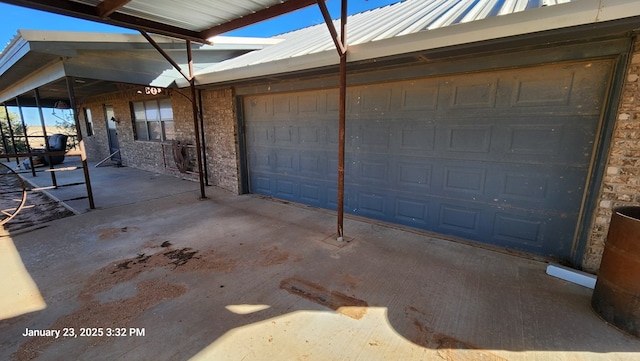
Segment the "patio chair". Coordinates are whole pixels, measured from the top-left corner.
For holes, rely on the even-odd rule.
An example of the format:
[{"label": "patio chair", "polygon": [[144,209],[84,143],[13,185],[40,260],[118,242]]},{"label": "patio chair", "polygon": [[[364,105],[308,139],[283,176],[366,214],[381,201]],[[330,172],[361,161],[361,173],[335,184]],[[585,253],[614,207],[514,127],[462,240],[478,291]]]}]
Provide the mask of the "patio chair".
[{"label": "patio chair", "polygon": [[[68,136],[63,134],[54,134],[47,137],[47,141],[49,146],[49,151],[51,152],[66,151],[67,142]],[[65,158],[64,153],[63,155],[47,156],[38,156],[37,161],[45,165],[49,165],[51,161],[51,165],[59,164],[63,162]],[[34,149],[33,152],[47,152],[46,148],[44,149]]]}]

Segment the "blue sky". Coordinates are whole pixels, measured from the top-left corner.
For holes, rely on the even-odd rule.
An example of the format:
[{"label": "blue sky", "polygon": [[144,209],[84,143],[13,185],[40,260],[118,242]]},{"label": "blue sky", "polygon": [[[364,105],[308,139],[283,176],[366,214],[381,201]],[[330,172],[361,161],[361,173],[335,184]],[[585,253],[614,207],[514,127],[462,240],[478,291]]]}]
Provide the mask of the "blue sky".
[{"label": "blue sky", "polygon": [[[118,32],[136,32],[131,30],[111,26],[104,24],[38,11],[16,6],[0,3],[0,13],[2,20],[0,24],[0,49],[4,48],[16,34],[18,29],[41,30],[79,31]],[[268,37],[319,23],[323,21],[321,14],[317,6],[312,6],[289,14],[242,29],[231,32],[223,35],[242,36]],[[401,0],[349,0],[349,14],[356,13],[394,3]],[[340,0],[330,0],[326,3],[334,19],[340,16]]]}]

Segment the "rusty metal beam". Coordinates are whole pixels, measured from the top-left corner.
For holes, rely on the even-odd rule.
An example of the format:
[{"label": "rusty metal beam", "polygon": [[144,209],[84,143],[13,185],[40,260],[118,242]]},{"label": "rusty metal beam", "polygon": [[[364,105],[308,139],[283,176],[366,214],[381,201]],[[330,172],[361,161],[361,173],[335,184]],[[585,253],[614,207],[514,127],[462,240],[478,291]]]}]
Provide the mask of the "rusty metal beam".
[{"label": "rusty metal beam", "polygon": [[81,161],[85,183],[90,209],[95,209],[95,205],[94,200],[90,178],[85,146],[81,131],[78,110],[75,97],[74,81],[72,77],[65,77],[71,111],[73,112],[74,124],[75,124],[77,140],[80,148],[80,153]]},{"label": "rusty metal beam", "polygon": [[112,13],[108,18],[101,18],[96,12],[96,7],[78,2],[66,0],[1,0],[1,2],[43,11],[79,18],[137,30],[142,30],[154,33],[201,43],[209,43],[206,39],[201,36],[200,32],[170,25],[116,12]]},{"label": "rusty metal beam", "polygon": [[206,196],[204,186],[204,176],[202,150],[200,139],[200,134],[198,118],[199,111],[196,96],[195,80],[194,75],[191,41],[187,41],[187,51],[189,71],[189,79],[192,103],[193,121],[195,137],[198,167],[200,190],[201,194],[200,199],[206,199]]},{"label": "rusty metal beam", "polygon": [[206,39],[234,30],[250,25],[266,20],[294,11],[307,7],[316,3],[316,0],[289,0],[284,2],[239,18],[213,27],[205,30],[201,31],[201,37]]},{"label": "rusty metal beam", "polygon": [[[343,25],[341,26],[342,30],[339,36],[334,25],[329,12],[326,6],[325,0],[316,0],[324,19],[330,33],[335,46],[338,52],[341,57],[346,53],[346,43],[344,42],[345,34],[344,30],[346,25]],[[346,21],[344,14],[341,17],[341,24],[344,20],[346,24]],[[344,0],[341,4],[345,4]]]},{"label": "rusty metal beam", "polygon": [[[140,30],[141,35],[167,60],[175,69],[179,71],[182,76],[188,81],[190,81],[192,76],[186,74],[178,64],[161,48],[157,42],[153,40],[149,34],[145,30]],[[189,40],[186,41],[190,44]],[[187,51],[190,53],[190,50]]]},{"label": "rusty metal beam", "polygon": [[104,0],[96,6],[96,14],[101,18],[106,18],[119,9],[131,1],[132,0]]},{"label": "rusty metal beam", "polygon": [[[34,92],[35,101],[38,111],[44,139],[45,152],[48,154],[52,152],[49,146],[48,138],[44,116],[42,109],[40,96],[39,89],[35,87]],[[51,174],[52,186],[57,188],[57,180],[54,172],[50,172]],[[52,169],[54,168],[53,164],[50,160],[49,164],[49,168]],[[34,163],[29,166],[34,167]]]},{"label": "rusty metal beam", "polygon": [[344,191],[345,169],[345,145],[346,111],[347,66],[347,26],[348,0],[341,0],[340,34],[337,32],[325,3],[326,0],[317,0],[317,3],[323,16],[336,48],[340,57],[339,80],[339,85],[338,144],[338,167],[337,171],[338,175],[337,216],[337,241],[344,241]]},{"label": "rusty metal beam", "polygon": [[342,240],[344,236],[343,222],[344,216],[344,193],[345,171],[345,138],[346,116],[346,98],[347,76],[347,8],[348,0],[342,0],[341,7],[341,41],[342,47],[340,55],[340,75],[339,114],[339,142],[338,189],[339,197],[342,201],[338,205],[338,232],[337,234],[338,240]]}]

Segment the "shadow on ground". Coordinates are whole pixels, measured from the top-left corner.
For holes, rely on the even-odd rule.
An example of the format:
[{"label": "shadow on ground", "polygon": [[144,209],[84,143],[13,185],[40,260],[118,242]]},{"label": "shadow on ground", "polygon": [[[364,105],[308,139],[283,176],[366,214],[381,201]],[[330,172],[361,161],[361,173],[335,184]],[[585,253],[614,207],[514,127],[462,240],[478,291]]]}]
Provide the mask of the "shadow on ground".
[{"label": "shadow on ground", "polygon": [[[249,196],[238,196],[209,187],[210,200],[198,201],[195,191],[88,213],[52,222],[48,227],[17,236],[12,239],[47,303],[47,309],[0,321],[1,358],[17,360],[96,359],[173,360],[440,360],[636,360],[640,355],[640,341],[627,336],[601,321],[589,308],[591,290],[546,276],[544,263],[355,220],[348,220],[344,227],[355,240],[342,246],[330,240],[336,218],[330,213]],[[73,330],[78,337],[22,337],[27,329]]]}]

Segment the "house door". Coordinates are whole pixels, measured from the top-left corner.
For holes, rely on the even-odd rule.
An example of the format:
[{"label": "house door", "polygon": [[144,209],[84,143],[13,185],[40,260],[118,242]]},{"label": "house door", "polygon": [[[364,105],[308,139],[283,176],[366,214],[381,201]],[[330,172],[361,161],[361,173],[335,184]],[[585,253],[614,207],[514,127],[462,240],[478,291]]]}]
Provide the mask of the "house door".
[{"label": "house door", "polygon": [[119,149],[119,144],[117,134],[117,130],[114,111],[112,105],[105,105],[105,114],[108,130],[109,155],[112,153],[111,160],[120,164],[121,162],[121,157],[120,152],[116,153]]}]

